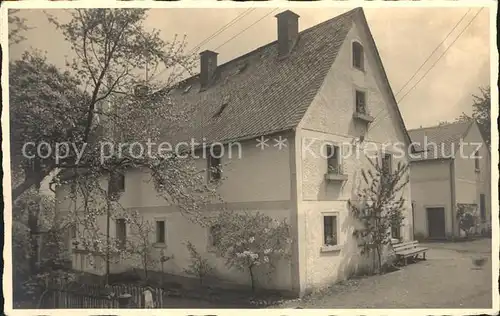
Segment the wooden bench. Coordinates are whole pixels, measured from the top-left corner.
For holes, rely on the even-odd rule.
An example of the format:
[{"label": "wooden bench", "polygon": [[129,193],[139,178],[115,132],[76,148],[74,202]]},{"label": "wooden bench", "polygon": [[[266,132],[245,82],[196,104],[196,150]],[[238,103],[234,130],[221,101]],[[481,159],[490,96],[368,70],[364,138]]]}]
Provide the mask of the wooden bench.
[{"label": "wooden bench", "polygon": [[394,244],[392,246],[395,253],[398,261],[403,261],[406,266],[408,258],[417,259],[419,254],[422,254],[422,259],[425,260],[426,250],[427,252],[428,248],[419,247],[418,241],[411,241],[407,242],[402,242]]}]

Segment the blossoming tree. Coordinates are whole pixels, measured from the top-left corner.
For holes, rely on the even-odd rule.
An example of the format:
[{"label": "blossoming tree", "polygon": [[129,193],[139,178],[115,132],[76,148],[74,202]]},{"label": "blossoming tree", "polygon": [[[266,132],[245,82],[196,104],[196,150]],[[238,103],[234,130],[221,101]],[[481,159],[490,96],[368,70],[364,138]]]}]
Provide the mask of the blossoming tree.
[{"label": "blossoming tree", "polygon": [[214,246],[219,253],[226,259],[226,266],[236,268],[242,271],[248,271],[251,282],[252,291],[255,291],[255,268],[259,266],[265,266],[270,273],[275,267],[276,260],[288,257],[291,243],[289,225],[284,221],[279,221],[259,212],[238,213],[236,212],[222,211],[212,219],[212,227],[217,227],[213,230]]}]

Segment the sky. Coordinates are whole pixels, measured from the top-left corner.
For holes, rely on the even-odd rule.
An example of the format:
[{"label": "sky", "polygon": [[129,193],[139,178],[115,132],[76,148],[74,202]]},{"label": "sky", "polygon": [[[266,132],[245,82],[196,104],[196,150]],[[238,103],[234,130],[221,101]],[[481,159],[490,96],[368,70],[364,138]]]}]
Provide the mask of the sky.
[{"label": "sky", "polygon": [[[490,57],[489,10],[485,8],[473,19],[479,8],[364,8],[365,14],[391,85],[398,101],[404,96],[399,105],[407,129],[435,125],[441,121],[452,121],[463,112],[470,114],[472,110],[472,95],[479,92],[479,87],[490,85]],[[171,9],[151,9],[145,22],[146,28],[160,30],[163,40],[172,40],[175,34],[187,36],[189,51],[247,9],[182,9]],[[199,51],[217,48],[219,65],[277,39],[276,19],[274,15],[285,8],[271,12],[274,8],[257,8],[202,46]],[[19,58],[24,51],[33,48],[45,51],[50,62],[64,69],[66,56],[72,56],[71,49],[60,33],[49,23],[43,10],[25,9],[18,14],[26,19],[26,24],[33,28],[25,32],[26,41],[10,46],[10,60]],[[349,10],[338,8],[292,8],[299,16],[299,30],[306,29]],[[433,56],[404,90],[400,90],[435,49]],[[68,14],[61,10],[44,10],[64,21]],[[464,18],[447,40],[442,42],[465,13]],[[231,38],[262,18],[263,19],[232,39]],[[410,88],[430,69],[414,89]],[[438,61],[438,57],[446,50],[446,54]]]}]

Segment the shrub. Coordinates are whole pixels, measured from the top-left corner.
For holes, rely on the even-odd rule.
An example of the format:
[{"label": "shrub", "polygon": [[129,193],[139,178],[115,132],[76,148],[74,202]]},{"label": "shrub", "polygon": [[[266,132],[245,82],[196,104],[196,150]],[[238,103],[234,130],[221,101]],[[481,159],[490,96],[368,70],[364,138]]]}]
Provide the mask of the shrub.
[{"label": "shrub", "polygon": [[358,240],[358,244],[361,249],[361,253],[369,259],[373,259],[373,272],[378,273],[383,272],[384,266],[388,259],[384,255],[384,250],[391,242],[391,227],[401,227],[404,218],[403,211],[405,207],[405,200],[402,192],[409,181],[409,176],[408,174],[409,166],[400,162],[393,172],[383,167],[383,163],[367,158],[373,168],[367,171],[363,170],[361,172],[365,187],[358,191],[355,199],[348,200],[348,206],[353,217],[362,224],[353,231],[354,237]]},{"label": "shrub", "polygon": [[477,216],[474,215],[473,210],[473,206],[466,204],[458,204],[457,207],[457,214],[456,216],[458,220],[458,224],[460,229],[465,233],[467,239],[470,235],[472,229],[476,226]]},{"label": "shrub", "polygon": [[191,262],[188,268],[184,269],[184,272],[190,275],[194,275],[199,279],[200,285],[203,284],[203,280],[213,272],[213,267],[209,264],[207,259],[202,257],[191,242],[188,241],[186,246],[190,254]]}]

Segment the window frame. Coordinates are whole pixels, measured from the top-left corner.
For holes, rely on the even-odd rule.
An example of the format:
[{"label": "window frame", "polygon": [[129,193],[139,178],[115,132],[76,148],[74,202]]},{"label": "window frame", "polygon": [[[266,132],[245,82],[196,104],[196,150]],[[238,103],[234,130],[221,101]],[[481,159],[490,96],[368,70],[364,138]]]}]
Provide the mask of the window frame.
[{"label": "window frame", "polygon": [[[351,66],[355,69],[360,71],[365,72],[365,58],[364,47],[358,39],[351,41]],[[356,53],[355,46],[359,47],[361,51],[359,51],[361,56],[359,56],[360,60],[359,61],[360,63],[359,68],[355,61],[357,61],[355,51]]]},{"label": "window frame", "polygon": [[77,224],[75,223],[73,223],[69,225],[69,236],[70,240],[76,240],[78,235],[77,232]]},{"label": "window frame", "polygon": [[[160,218],[156,218],[154,219],[155,223],[155,245],[166,245],[167,241],[167,223],[166,218],[162,217]],[[163,224],[163,241],[159,241],[158,237],[159,237],[158,225],[161,221]]]},{"label": "window frame", "polygon": [[111,193],[115,194],[117,193],[121,193],[125,192],[126,182],[125,178],[125,174],[121,172],[117,172],[109,176],[109,179],[110,183],[109,188],[111,189]]},{"label": "window frame", "polygon": [[333,148],[331,149],[337,148],[337,155],[338,157],[336,158],[337,162],[337,166],[335,167],[339,168],[338,172],[335,174],[343,174],[342,165],[343,165],[342,156],[342,148],[340,144],[336,142],[330,141],[326,141],[325,144],[325,153],[327,168],[327,174],[333,174],[336,172],[330,171],[330,162],[332,158],[328,156],[328,148]]},{"label": "window frame", "polygon": [[[367,99],[368,99],[366,90],[362,89],[358,87],[355,87],[354,90],[354,112],[360,114],[367,115],[369,114],[368,109],[368,103]],[[358,106],[358,93],[362,95],[363,95],[364,107],[363,105],[364,109],[363,111],[359,111]]]},{"label": "window frame", "polygon": [[[207,156],[207,175],[208,183],[216,182],[221,180],[222,176],[222,156],[215,158],[212,154],[210,148],[207,148],[206,151],[208,155]],[[217,167],[214,167],[212,163],[214,159],[219,161]],[[220,155],[221,151],[220,149],[216,150],[217,155]],[[214,171],[213,168],[218,168],[218,171]],[[215,178],[214,175],[218,175]]]},{"label": "window frame", "polygon": [[[396,227],[391,224],[391,238],[401,240],[402,236],[401,235],[401,225]],[[396,231],[396,237],[394,234]]]},{"label": "window frame", "polygon": [[474,167],[476,172],[479,172],[480,168],[479,153],[480,152],[476,150],[474,153]]},{"label": "window frame", "polygon": [[[328,211],[326,212],[322,212],[321,215],[321,252],[339,251],[342,247],[340,241],[340,233],[339,235],[340,229],[340,219],[339,212],[335,211]],[[335,217],[335,224],[336,244],[334,245],[329,245],[325,243],[325,218],[327,217]]]},{"label": "window frame", "polygon": [[125,174],[124,174],[120,172],[117,177],[118,177],[118,181],[117,190],[119,192],[124,192],[125,190],[126,185],[125,182]]},{"label": "window frame", "polygon": [[389,174],[392,174],[393,170],[393,154],[390,152],[384,151],[380,154],[382,155],[381,160],[381,167],[383,170],[384,166],[384,161],[388,156],[389,158]]},{"label": "window frame", "polygon": [[[119,242],[118,248],[123,249],[126,247],[127,239],[127,224],[124,218],[119,218],[115,219],[115,237]],[[122,236],[118,236],[118,227],[119,223],[123,223],[124,230],[124,236],[123,234],[124,239],[123,240],[119,240],[121,239],[120,237]]]}]

